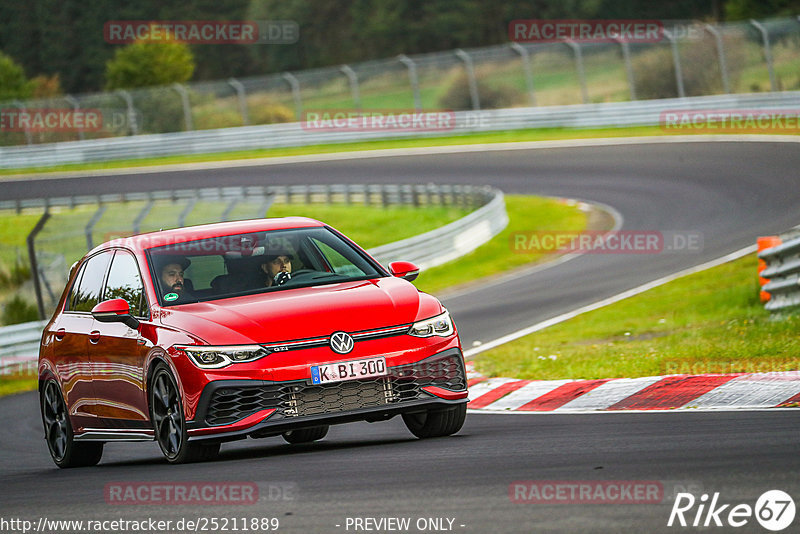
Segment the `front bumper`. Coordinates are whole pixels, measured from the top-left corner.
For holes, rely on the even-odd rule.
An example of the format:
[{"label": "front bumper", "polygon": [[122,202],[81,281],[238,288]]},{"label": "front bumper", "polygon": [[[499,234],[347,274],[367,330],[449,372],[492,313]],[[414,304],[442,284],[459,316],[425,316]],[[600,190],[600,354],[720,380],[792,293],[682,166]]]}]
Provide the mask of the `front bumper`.
[{"label": "front bumper", "polygon": [[211,439],[223,441],[250,437],[264,437],[303,427],[336,424],[362,420],[375,421],[387,419],[400,414],[467,402],[467,384],[463,356],[459,348],[451,348],[417,362],[390,367],[386,376],[316,385],[306,381],[218,380],[208,383],[200,396],[194,421],[187,421],[187,430],[190,440]]}]

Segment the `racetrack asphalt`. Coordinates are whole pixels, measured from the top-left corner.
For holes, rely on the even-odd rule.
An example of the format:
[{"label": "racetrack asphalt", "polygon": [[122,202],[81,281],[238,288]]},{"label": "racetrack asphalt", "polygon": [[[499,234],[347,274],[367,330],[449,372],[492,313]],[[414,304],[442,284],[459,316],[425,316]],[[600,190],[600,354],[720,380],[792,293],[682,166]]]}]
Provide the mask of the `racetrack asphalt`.
[{"label": "racetrack asphalt", "polygon": [[[61,517],[76,519],[104,516],[177,518],[192,515],[279,516],[286,532],[344,532],[345,517],[455,517],[457,532],[646,532],[684,530],[666,526],[671,506],[667,498],[663,504],[554,504],[511,503],[508,485],[517,480],[571,480],[660,481],[664,488],[695,488],[694,494],[719,492],[723,502],[751,504],[767,489],[780,489],[800,499],[800,435],[797,412],[575,414],[521,415],[469,414],[465,428],[454,437],[421,442],[410,438],[401,421],[336,427],[318,444],[290,448],[277,438],[224,445],[221,462],[175,467],[164,465],[154,444],[112,444],[98,468],[56,471],[46,453],[34,393],[0,399],[0,414],[6,426],[0,450],[2,480],[0,517]],[[348,160],[195,171],[2,183],[2,199],[77,194],[211,186],[322,183],[464,183],[493,185],[508,193],[541,194],[598,201],[614,207],[624,218],[623,230],[700,231],[704,244],[702,252],[643,255],[584,255],[554,267],[443,299],[457,321],[465,346],[488,340],[752,244],[757,236],[776,234],[800,223],[800,145],[774,142],[738,143],[728,141],[516,150]],[[292,502],[265,502],[252,507],[116,506],[106,504],[102,488],[111,481],[274,481],[295,483],[298,495]],[[738,532],[763,531],[753,520]]]}]

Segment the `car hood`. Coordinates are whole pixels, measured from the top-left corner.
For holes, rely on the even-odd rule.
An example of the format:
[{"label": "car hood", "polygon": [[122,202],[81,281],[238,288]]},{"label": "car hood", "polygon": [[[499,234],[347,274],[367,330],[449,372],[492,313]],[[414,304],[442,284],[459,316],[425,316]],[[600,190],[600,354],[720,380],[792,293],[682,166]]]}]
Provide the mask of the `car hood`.
[{"label": "car hood", "polygon": [[339,330],[351,332],[405,324],[436,315],[444,309],[436,298],[418,291],[410,282],[397,278],[385,278],[348,282],[223,299],[210,302],[194,303],[171,307],[162,310],[161,321],[164,325],[182,330],[212,345],[280,342],[328,335]]}]

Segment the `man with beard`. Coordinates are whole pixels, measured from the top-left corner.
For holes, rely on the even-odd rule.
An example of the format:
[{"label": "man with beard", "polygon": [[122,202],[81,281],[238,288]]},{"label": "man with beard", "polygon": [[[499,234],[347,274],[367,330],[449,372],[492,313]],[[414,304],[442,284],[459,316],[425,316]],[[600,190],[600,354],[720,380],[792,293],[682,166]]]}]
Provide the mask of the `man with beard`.
[{"label": "man with beard", "polygon": [[186,282],[184,278],[184,273],[191,263],[190,259],[180,256],[171,256],[161,260],[160,276],[164,300],[169,301],[193,299],[193,296],[186,286]]}]

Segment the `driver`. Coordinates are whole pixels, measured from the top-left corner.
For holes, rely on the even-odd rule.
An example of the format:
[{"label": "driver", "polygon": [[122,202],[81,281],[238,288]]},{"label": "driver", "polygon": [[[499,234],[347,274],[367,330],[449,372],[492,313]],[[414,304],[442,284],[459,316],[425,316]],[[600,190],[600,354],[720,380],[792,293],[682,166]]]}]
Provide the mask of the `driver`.
[{"label": "driver", "polygon": [[191,293],[187,290],[184,275],[185,271],[191,263],[189,259],[182,256],[169,256],[160,261],[161,267],[159,272],[162,290],[165,291],[164,299],[168,301],[173,301],[181,298],[183,299],[192,297]]},{"label": "driver", "polygon": [[284,284],[291,279],[292,264],[291,263],[294,257],[288,250],[282,250],[264,257],[264,261],[260,265],[261,271],[266,275],[265,286],[269,287]]}]

